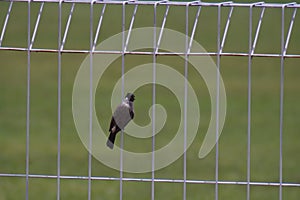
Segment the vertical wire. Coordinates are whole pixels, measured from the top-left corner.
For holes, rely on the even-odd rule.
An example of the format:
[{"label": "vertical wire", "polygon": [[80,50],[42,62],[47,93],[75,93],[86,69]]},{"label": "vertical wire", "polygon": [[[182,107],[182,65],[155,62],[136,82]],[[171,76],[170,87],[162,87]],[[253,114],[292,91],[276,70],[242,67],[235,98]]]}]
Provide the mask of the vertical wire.
[{"label": "vertical wire", "polygon": [[187,147],[187,102],[188,86],[187,88],[188,80],[188,62],[189,54],[191,50],[194,36],[196,31],[196,28],[198,23],[199,15],[200,17],[201,6],[199,6],[195,17],[194,24],[192,29],[191,36],[190,38],[188,37],[189,29],[188,24],[189,20],[188,15],[189,17],[188,7],[190,4],[189,2],[186,6],[186,45],[185,64],[185,73],[184,71],[185,76],[184,91],[185,91],[184,96],[184,163],[183,170],[184,176],[183,195],[183,199],[185,200],[186,198],[186,189],[187,169],[187,157],[186,153]]},{"label": "vertical wire", "polygon": [[4,23],[0,38],[0,47],[2,44],[3,40],[6,29],[10,15],[13,3],[13,1],[11,1],[8,9],[6,17]]},{"label": "vertical wire", "polygon": [[155,45],[157,45],[156,39],[157,25],[157,8],[158,2],[154,3],[154,9],[153,34],[153,72],[152,76],[153,80],[152,91],[152,103],[153,107],[152,114],[152,160],[151,164],[152,162],[151,170],[152,168],[151,183],[151,200],[154,200],[155,198],[155,181],[154,183],[155,175],[155,114],[156,94],[156,84],[155,86],[156,78],[156,49],[159,48]]},{"label": "vertical wire", "polygon": [[161,28],[159,35],[158,40],[156,35],[157,31],[157,5],[161,2],[157,2],[155,3],[154,4],[154,20],[153,25],[154,23],[153,36],[153,70],[152,77],[153,81],[152,88],[152,104],[153,108],[152,113],[152,160],[151,165],[152,163],[151,170],[152,168],[151,185],[151,199],[154,200],[155,198],[155,138],[156,120],[156,116],[155,118],[156,112],[155,106],[156,102],[156,61],[157,57],[156,57],[159,50],[159,45],[163,34],[163,30],[165,25],[169,9],[169,5],[167,5]]},{"label": "vertical wire", "polygon": [[185,34],[186,34],[185,41],[185,55],[184,74],[185,78],[184,85],[184,141],[183,148],[184,146],[183,165],[183,200],[186,200],[186,189],[187,167],[187,157],[186,153],[187,145],[187,96],[188,90],[187,86],[188,72],[188,60],[189,38],[188,39],[189,32],[189,28],[188,24],[189,20],[189,3],[187,3],[186,6],[186,27]]},{"label": "vertical wire", "polygon": [[30,143],[30,72],[31,58],[30,45],[31,39],[31,20],[30,22],[31,16],[31,0],[28,0],[28,12],[27,31],[27,43],[28,48],[27,53],[27,94],[26,120],[26,195],[25,199],[28,200],[29,198],[29,155],[30,151],[29,147]]},{"label": "vertical wire", "polygon": [[253,17],[253,8],[252,4],[249,8],[249,40],[248,38],[249,46],[248,65],[248,97],[247,110],[248,114],[247,121],[247,200],[250,200],[250,183],[251,175],[250,177],[251,161],[251,115],[251,88],[252,82],[251,84],[252,72],[252,35],[253,21],[252,23]]},{"label": "vertical wire", "polygon": [[218,180],[219,162],[219,144],[218,140],[219,132],[219,101],[220,79],[220,59],[221,43],[220,39],[221,23],[221,4],[219,4],[218,7],[218,11],[217,30],[217,47],[218,51],[217,58],[217,74],[216,81],[217,85],[216,92],[217,90],[216,99],[216,133],[215,138],[216,136],[216,145],[215,164],[215,179],[216,183],[215,184],[215,200],[218,200]]},{"label": "vertical wire", "polygon": [[90,75],[89,73],[90,78],[89,89],[90,89],[89,94],[89,137],[89,145],[88,164],[88,200],[92,199],[91,198],[91,188],[92,182],[91,178],[92,174],[92,142],[93,122],[93,115],[92,113],[94,104],[93,99],[93,10],[94,0],[91,0],[90,5],[90,56]]},{"label": "vertical wire", "polygon": [[61,199],[60,198],[60,171],[61,163],[60,165],[61,159],[61,55],[61,49],[60,51],[61,45],[61,40],[62,30],[61,32],[62,26],[61,27],[62,21],[62,12],[61,8],[62,4],[62,0],[60,0],[58,6],[59,6],[58,9],[59,14],[58,19],[58,112],[58,116],[57,123],[58,121],[57,133],[58,131],[57,140],[57,184],[57,200]]},{"label": "vertical wire", "polygon": [[[121,92],[122,94],[122,99],[120,100],[123,100],[124,96],[124,89],[125,79],[124,81],[125,65],[125,28],[126,6],[125,6],[127,2],[125,0],[122,5],[122,67],[121,71],[122,79],[121,78],[122,84]],[[123,198],[123,157],[124,139],[124,132],[125,131],[121,130],[120,145],[120,184],[119,189],[120,194],[119,199],[122,200]]]},{"label": "vertical wire", "polygon": [[283,105],[284,85],[284,46],[285,48],[284,41],[284,29],[285,23],[284,25],[285,13],[285,6],[282,6],[281,26],[281,47],[280,74],[280,116],[279,139],[280,137],[279,152],[279,200],[282,200],[282,155],[282,142],[283,124]]},{"label": "vertical wire", "polygon": [[[280,71],[280,132],[280,141],[279,170],[279,183],[280,181],[279,188],[279,199],[282,200],[282,192],[283,172],[283,122],[284,102],[284,62],[285,56],[288,46],[295,18],[297,9],[294,10],[290,23],[289,29],[288,29],[286,41],[284,39],[284,30],[285,26],[284,22],[285,18],[285,6],[286,5],[282,6],[282,11],[281,38],[281,61],[280,66],[281,64]],[[295,3],[290,3],[293,4]]]}]

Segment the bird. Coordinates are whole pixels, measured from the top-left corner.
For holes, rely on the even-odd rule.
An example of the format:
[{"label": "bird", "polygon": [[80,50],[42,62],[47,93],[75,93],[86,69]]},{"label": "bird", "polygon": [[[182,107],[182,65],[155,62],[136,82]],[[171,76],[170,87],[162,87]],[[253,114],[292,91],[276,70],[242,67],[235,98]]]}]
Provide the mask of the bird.
[{"label": "bird", "polygon": [[124,130],[125,126],[134,118],[134,112],[133,103],[135,99],[135,95],[132,93],[127,93],[127,94],[121,104],[117,106],[116,110],[115,110],[111,119],[109,130],[110,133],[106,143],[107,147],[110,147],[108,148],[113,149],[116,136],[116,135],[120,130]]}]

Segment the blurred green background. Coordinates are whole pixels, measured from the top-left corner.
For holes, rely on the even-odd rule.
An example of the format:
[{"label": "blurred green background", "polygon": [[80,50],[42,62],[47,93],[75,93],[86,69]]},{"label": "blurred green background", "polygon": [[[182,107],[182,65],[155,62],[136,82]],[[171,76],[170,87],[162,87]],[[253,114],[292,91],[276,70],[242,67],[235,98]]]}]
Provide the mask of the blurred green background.
[{"label": "blurred green background", "polygon": [[[280,92],[280,58],[253,57],[252,62],[251,180],[261,182],[279,182],[279,114]],[[30,134],[30,174],[57,175],[57,71],[58,57],[57,53],[31,53]],[[19,51],[0,50],[0,173],[8,173],[25,174],[26,142],[26,112],[27,52]],[[248,57],[221,57],[221,74],[225,84],[227,96],[227,115],[225,125],[219,141],[219,180],[230,181],[246,181],[247,173],[247,99]],[[76,73],[86,54],[64,53],[62,58],[61,157],[61,175],[80,176],[88,176],[88,153],[77,135],[72,116],[72,89]],[[284,76],[283,175],[283,182],[300,183],[300,144],[300,108],[299,104],[300,98],[300,58],[286,58],[284,64]],[[198,96],[201,113],[200,127],[196,138],[187,152],[187,178],[193,180],[215,180],[215,149],[204,159],[198,159],[198,153],[210,119],[210,98],[203,80],[194,68],[189,68],[189,80]],[[112,90],[121,73],[121,59],[117,59],[106,71],[99,84],[96,96],[96,109],[101,126],[107,131],[111,115],[110,100]],[[281,9],[266,9],[255,53],[280,53],[281,35]],[[248,8],[234,8],[224,52],[248,52],[249,12]],[[89,4],[76,4],[67,39],[64,49],[89,49]],[[2,46],[7,47],[27,47],[27,2],[14,3]],[[45,3],[44,9],[33,48],[50,48],[57,49],[58,34],[58,7],[56,3]],[[157,103],[161,103],[166,108],[168,115],[167,123],[156,138],[157,148],[162,147],[174,136],[180,117],[179,105],[173,94],[166,88],[157,86]],[[217,7],[203,7],[200,16],[195,38],[208,52],[217,52]],[[98,43],[122,31],[122,5],[108,5],[106,11]],[[25,177],[0,177],[0,200],[17,199],[25,199]],[[29,178],[29,199],[56,199],[56,179]],[[148,111],[151,106],[151,85],[145,85],[136,91],[135,111],[136,115],[135,122],[141,125],[147,125],[150,121]],[[88,180],[61,179],[61,199],[87,199]],[[92,199],[119,199],[119,181],[92,180]],[[123,199],[151,199],[151,182],[128,182],[124,181],[123,186]],[[182,199],[183,183],[155,183],[155,199]],[[214,199],[214,185],[200,184],[187,184],[187,199]],[[167,27],[185,33],[185,7],[171,7],[166,24]],[[246,185],[219,185],[219,199],[246,199]],[[171,165],[154,173],[156,178],[183,179],[183,157]],[[251,199],[278,199],[280,188],[272,186],[251,186]],[[134,28],[153,25],[153,6],[138,6]],[[151,139],[136,139],[125,135],[125,148],[138,152],[151,150]],[[300,54],[300,18],[297,14],[287,54]],[[92,163],[92,176],[119,177],[119,171],[113,170],[93,158]],[[127,71],[138,65],[151,62],[152,56],[126,55],[125,70]],[[184,61],[180,58],[172,56],[158,56],[157,61],[172,67],[183,74]],[[283,199],[291,200],[300,198],[300,187],[283,187]],[[62,25],[64,29],[71,6],[70,2],[62,4]],[[0,2],[0,28],[3,25],[9,2]],[[31,3],[31,23],[35,24],[40,3]],[[94,31],[103,6],[96,4],[94,8]],[[160,27],[166,6],[158,6],[157,15],[158,26]],[[134,6],[130,5],[126,7],[126,27],[128,28]],[[257,26],[261,8],[253,8],[253,27]],[[151,173],[139,174],[124,173],[124,177],[151,178]],[[191,7],[189,14],[189,26],[191,30],[197,7]],[[285,33],[286,34],[293,9],[286,9]],[[222,33],[225,26],[229,8],[222,9]]]}]

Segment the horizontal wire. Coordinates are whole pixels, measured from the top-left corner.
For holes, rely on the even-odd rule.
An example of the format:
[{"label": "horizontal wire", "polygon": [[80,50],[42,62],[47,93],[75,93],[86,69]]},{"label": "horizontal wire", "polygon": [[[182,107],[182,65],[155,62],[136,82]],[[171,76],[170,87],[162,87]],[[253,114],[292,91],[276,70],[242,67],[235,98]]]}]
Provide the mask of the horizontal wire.
[{"label": "horizontal wire", "polygon": [[[261,2],[255,3],[239,3],[229,2],[209,3],[197,1],[191,2],[161,1],[163,2],[156,2],[157,4],[172,5],[186,5],[193,6],[191,5],[206,6],[218,6],[216,5],[225,6],[230,6],[231,8],[243,5],[243,6],[250,7],[250,6],[255,7],[276,7],[281,8],[283,4],[287,8],[296,8],[300,7],[300,4],[292,3],[287,4],[273,3],[272,4],[268,3]],[[116,50],[109,51],[101,50],[92,50],[92,54],[123,54],[121,53],[136,55],[153,55],[153,52],[133,51],[134,52],[128,51],[123,52]],[[216,56],[219,54],[216,52],[189,52],[187,56]],[[281,53],[275,54],[277,53],[255,53],[257,54],[252,53],[252,57],[276,57],[281,58]],[[226,52],[228,53],[221,52],[220,55],[223,56],[243,56],[248,57],[250,53],[244,52],[246,53],[238,52]],[[41,49],[35,48],[31,48],[29,52],[42,52],[57,53],[60,51],[57,49],[49,49],[45,48]],[[28,48],[24,47],[17,47],[1,46],[0,49],[1,50],[28,51]],[[90,50],[85,50],[67,49],[63,50],[62,48],[61,53],[82,53],[86,54],[90,53]],[[155,55],[182,55],[182,56],[186,55],[186,52],[155,52]],[[140,1],[129,1],[125,3],[132,4],[136,4],[134,5],[142,4],[146,3],[151,5],[155,3],[154,1],[146,1],[148,2]],[[111,0],[99,1],[98,0],[93,2],[95,3],[112,4],[125,2],[122,1],[109,1]],[[90,1],[85,0],[80,1],[76,0],[64,0],[61,2],[68,3],[76,3],[90,3]],[[284,55],[284,58],[300,58],[300,54],[295,54],[291,53],[293,54],[288,54]],[[62,0],[30,0],[33,2],[56,2],[58,3]],[[20,2],[24,1],[28,2],[28,0],[10,0],[10,2]],[[9,1],[5,0],[3,1]]]},{"label": "horizontal wire", "polygon": [[[230,6],[239,7],[249,7],[254,5],[252,4],[254,3],[246,3],[224,2],[207,2],[197,1],[190,3],[192,2],[172,1],[164,1],[160,2],[154,1],[140,1],[134,0],[130,1],[108,0],[96,0],[92,3],[99,4],[123,4],[125,1],[125,4],[132,4],[137,5],[135,4],[144,5],[154,5],[155,3],[159,4],[177,6],[185,6],[189,3],[189,6],[210,6],[208,7],[214,6],[216,7],[220,5],[223,7],[232,7]],[[300,8],[300,4],[298,4],[295,2],[291,2],[290,4],[278,3],[271,3],[257,2],[260,3],[253,6],[255,7],[259,7],[280,8],[283,6],[281,5],[286,5],[286,8]],[[90,4],[91,1],[87,0],[64,0],[61,2],[66,3],[77,3]],[[59,0],[31,0],[31,2],[42,2],[57,3],[61,1]],[[17,2],[28,2],[28,0],[2,0],[4,1],[8,1],[8,2],[12,1]]]},{"label": "horizontal wire", "polygon": [[[187,180],[179,179],[163,179],[157,178],[153,179],[149,178],[138,178],[122,177],[123,182],[124,181],[141,182],[150,182],[154,180],[154,182],[173,183],[181,183],[185,182],[191,184],[215,184],[216,182],[217,181],[211,180],[197,180],[185,179]],[[60,179],[71,179],[84,180],[88,180],[89,178],[92,180],[97,180],[116,181],[120,181],[120,177],[92,176],[91,177],[85,176],[81,176],[63,175],[59,175]],[[300,187],[300,183],[293,183],[283,182],[282,184],[278,182],[259,182],[251,181],[253,182],[249,182],[250,185],[259,186],[277,186],[281,185],[287,187]],[[248,183],[247,181],[230,181],[218,180],[218,184],[229,185],[247,185]],[[57,179],[57,175],[35,174],[29,174],[28,177],[31,178],[42,178]],[[0,177],[18,177],[25,178],[27,174],[8,174],[2,173],[1,172]]]},{"label": "horizontal wire", "polygon": [[[127,51],[123,52],[120,50],[96,50],[91,53],[95,54],[124,54],[122,53],[129,55],[153,55],[154,53],[150,51]],[[216,52],[191,52],[187,54],[186,52],[156,52],[155,55],[177,56],[180,55],[185,56],[183,55],[194,56],[216,56],[219,54]],[[33,48],[29,50],[31,51],[29,52],[38,52],[43,53],[41,52],[50,53],[59,53],[57,52],[66,53],[74,53],[87,54],[92,51],[88,50],[84,50],[68,49],[70,50],[65,49],[60,51],[57,49],[45,49]],[[276,57],[281,58],[282,56],[279,52],[278,54],[272,53],[255,53],[250,55],[253,57]],[[248,57],[249,53],[226,52],[225,52],[220,53],[221,56],[237,56]],[[22,47],[0,47],[0,50],[22,51],[28,51],[28,48]],[[285,57],[283,58],[300,58],[300,54],[287,54],[283,56]]]}]

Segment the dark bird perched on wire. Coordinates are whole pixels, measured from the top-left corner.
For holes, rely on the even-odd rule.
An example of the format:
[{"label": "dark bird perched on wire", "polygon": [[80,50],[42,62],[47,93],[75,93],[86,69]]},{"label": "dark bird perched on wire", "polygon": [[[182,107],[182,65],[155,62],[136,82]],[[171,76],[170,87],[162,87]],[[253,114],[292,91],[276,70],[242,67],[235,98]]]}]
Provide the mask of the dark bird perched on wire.
[{"label": "dark bird perched on wire", "polygon": [[113,114],[110,124],[110,126],[109,130],[110,134],[107,141],[106,145],[110,148],[113,149],[116,136],[116,135],[119,131],[124,129],[125,127],[129,122],[129,121],[133,119],[134,117],[133,100],[134,102],[135,98],[134,94],[130,93],[128,93],[125,98],[119,106],[118,106]]}]

